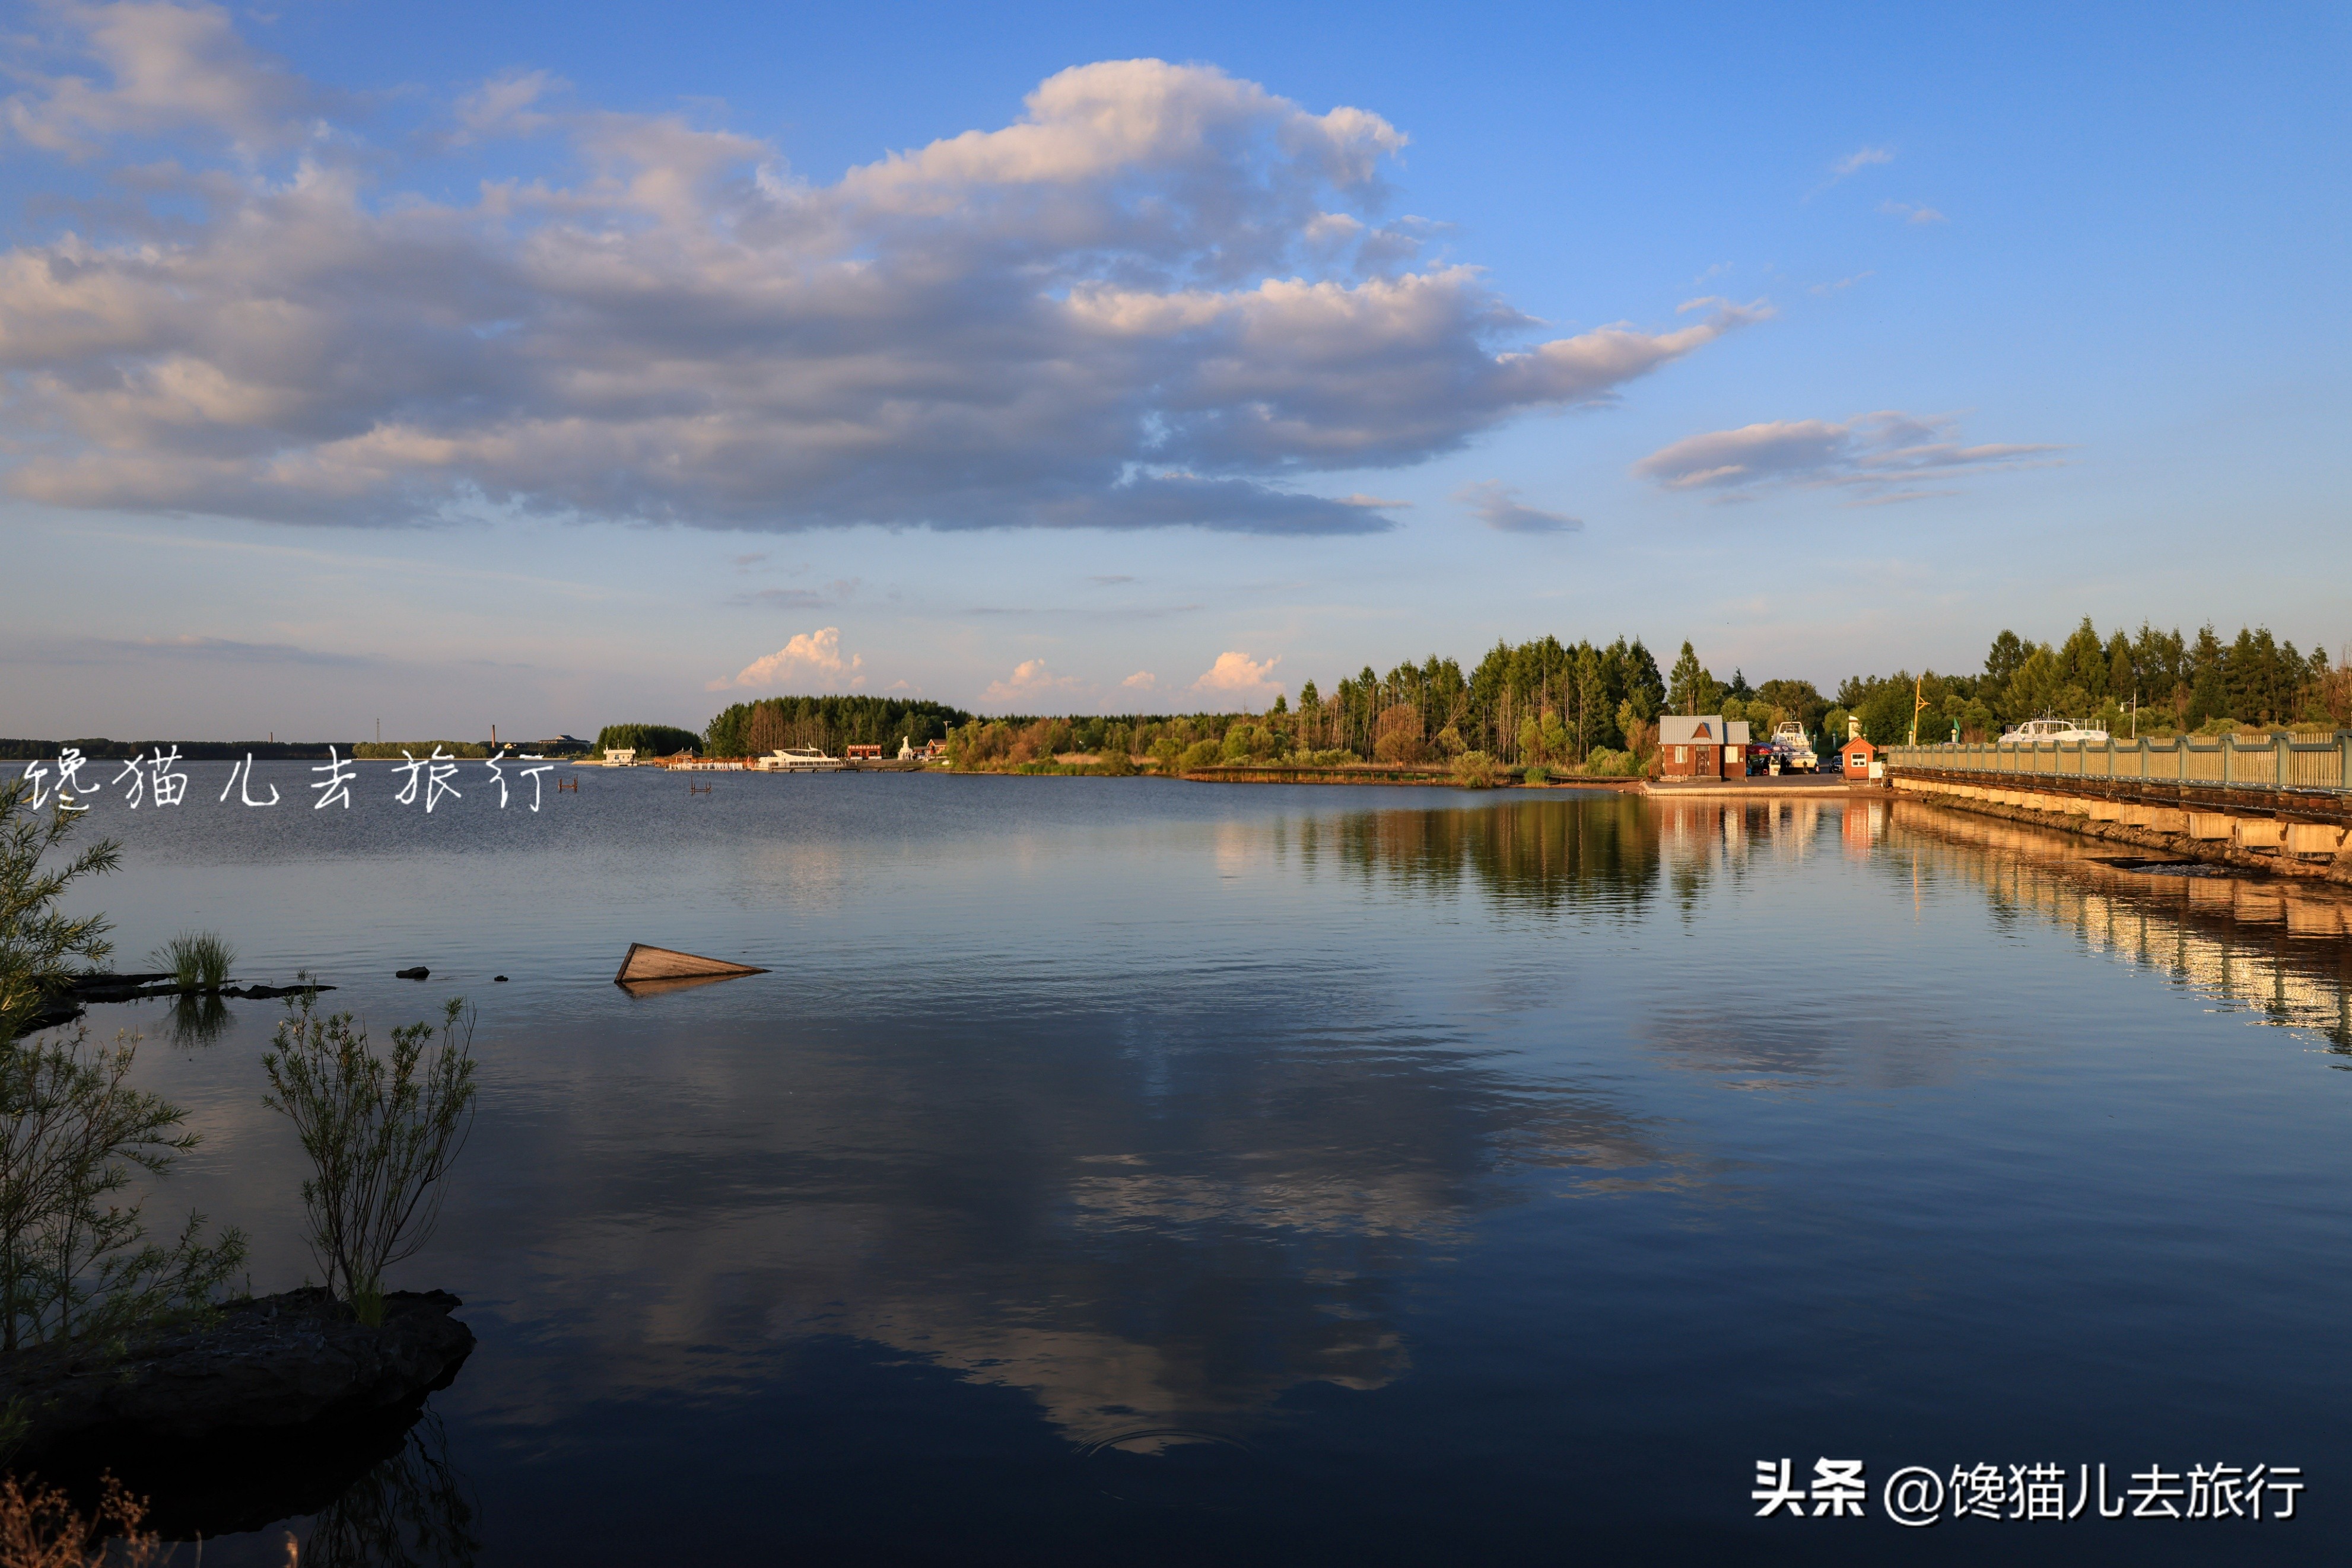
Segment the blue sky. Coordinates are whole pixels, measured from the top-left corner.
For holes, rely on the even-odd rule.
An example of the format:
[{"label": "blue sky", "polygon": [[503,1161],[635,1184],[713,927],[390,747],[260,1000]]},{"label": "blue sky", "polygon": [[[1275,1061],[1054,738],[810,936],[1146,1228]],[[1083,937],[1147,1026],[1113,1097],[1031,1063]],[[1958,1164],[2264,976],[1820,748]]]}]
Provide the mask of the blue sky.
[{"label": "blue sky", "polygon": [[637,717],[698,726],[723,703],[784,690],[901,691],[1018,711],[1259,706],[1303,681],[1538,634],[1693,641],[1717,672],[1834,680],[1859,670],[1975,667],[1997,630],[2061,637],[2074,621],[2263,623],[2305,645],[2352,639],[2346,551],[2347,23],[2340,8],[1596,9],[936,7],[314,5],[264,12],[160,5],[9,7],[0,185],[0,364],[9,400],[0,506],[23,593],[0,634],[1,732],[71,735],[537,734]]}]

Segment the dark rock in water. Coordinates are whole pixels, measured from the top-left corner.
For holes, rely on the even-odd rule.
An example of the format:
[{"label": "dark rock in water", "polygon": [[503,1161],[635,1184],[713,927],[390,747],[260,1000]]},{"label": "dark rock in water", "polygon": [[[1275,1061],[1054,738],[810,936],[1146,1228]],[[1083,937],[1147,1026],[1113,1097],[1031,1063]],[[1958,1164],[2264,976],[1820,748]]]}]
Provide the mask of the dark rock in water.
[{"label": "dark rock in water", "polygon": [[176,976],[170,972],[134,974],[92,973],[74,977],[71,987],[76,992],[108,991],[142,987],[175,980]]},{"label": "dark rock in water", "polygon": [[30,1423],[13,1463],[21,1469],[47,1455],[204,1439],[232,1433],[284,1433],[310,1425],[380,1418],[411,1406],[453,1376],[475,1344],[470,1329],[448,1314],[462,1302],[446,1291],[387,1294],[381,1325],[362,1325],[351,1306],[313,1287],[226,1305],[206,1318],[131,1340],[121,1355],[79,1342],[47,1346],[0,1358],[0,1406],[21,1398]]},{"label": "dark rock in water", "polygon": [[498,975],[493,977],[494,983],[507,983],[509,977],[503,975]]},{"label": "dark rock in water", "polygon": [[430,969],[423,966],[419,966],[395,971],[395,977],[408,979],[424,980],[429,977]]},{"label": "dark rock in water", "polygon": [[[158,998],[207,996],[270,999],[299,995],[306,990],[328,991],[337,988],[320,985],[224,987],[211,992],[178,986],[171,974],[91,974],[74,977],[68,989],[51,996],[24,1031],[28,1034],[60,1027],[83,1015],[88,1005],[134,1001]],[[414,977],[425,977],[420,969]]]}]

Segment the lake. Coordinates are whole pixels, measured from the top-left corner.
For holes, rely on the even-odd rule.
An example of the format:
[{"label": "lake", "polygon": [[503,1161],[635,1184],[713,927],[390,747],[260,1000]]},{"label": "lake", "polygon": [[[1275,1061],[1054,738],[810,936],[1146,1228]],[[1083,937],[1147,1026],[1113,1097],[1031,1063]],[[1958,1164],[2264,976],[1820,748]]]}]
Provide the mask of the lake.
[{"label": "lake", "polygon": [[[479,1347],[395,1453],[329,1501],[219,1502],[205,1563],[278,1563],[289,1530],[315,1560],[628,1564],[659,1561],[1152,1563],[2297,1563],[2338,1560],[2347,1521],[2352,1025],[2345,895],[2245,878],[2145,875],[2091,860],[2107,848],[1891,800],[1798,802],[920,775],[782,777],[559,769],[579,790],[498,804],[475,762],[433,814],[393,803],[390,770],[363,764],[355,807],[314,811],[300,764],[253,769],[274,810],[215,802],[226,765],[196,764],[181,807],[97,805],[88,828],[123,839],[125,868],[77,897],[117,920],[121,969],[183,928],[225,933],[248,981],[313,972],[381,1038],[457,995],[478,1008],[480,1113],[435,1238],[390,1282],[457,1291]],[[161,1002],[92,1009],[96,1028],[144,1030],[143,1082],[185,1103],[207,1139],[151,1206],[246,1227],[257,1292],[317,1276],[299,1236],[300,1152],[259,1095],[275,1003],[231,1001],[208,1041]],[[636,998],[610,983],[631,940],[765,965],[770,974]],[[1858,1459],[1864,1498],[1757,1518],[1759,1471],[1786,1458],[1800,1490]],[[1912,1466],[1936,1479],[1939,1523],[1894,1522],[1882,1489]],[[2263,1516],[2190,1519],[2215,1470]]]}]

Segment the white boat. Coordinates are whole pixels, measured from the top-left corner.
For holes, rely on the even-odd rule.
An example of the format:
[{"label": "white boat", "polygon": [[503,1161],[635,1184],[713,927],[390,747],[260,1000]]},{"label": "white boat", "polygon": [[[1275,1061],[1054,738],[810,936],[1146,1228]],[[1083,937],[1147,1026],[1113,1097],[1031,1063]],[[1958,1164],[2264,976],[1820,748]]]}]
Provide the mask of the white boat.
[{"label": "white boat", "polygon": [[2072,719],[2051,717],[2042,717],[2025,721],[2004,733],[1999,745],[2035,745],[2047,741],[2105,743],[2111,738],[2108,731],[2085,727]]},{"label": "white boat", "polygon": [[759,765],[762,770],[794,772],[842,771],[847,765],[844,759],[829,756],[818,747],[781,747],[761,758]]},{"label": "white boat", "polygon": [[1797,770],[1811,770],[1818,767],[1818,758],[1801,721],[1790,718],[1777,725],[1770,742],[1781,753],[1782,767]]}]

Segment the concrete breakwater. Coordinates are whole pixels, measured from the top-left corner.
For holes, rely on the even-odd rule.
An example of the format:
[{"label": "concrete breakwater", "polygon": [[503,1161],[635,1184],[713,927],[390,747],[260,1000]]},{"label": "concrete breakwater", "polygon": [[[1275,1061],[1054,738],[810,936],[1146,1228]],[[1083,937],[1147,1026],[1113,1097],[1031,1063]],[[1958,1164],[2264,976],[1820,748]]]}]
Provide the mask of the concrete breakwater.
[{"label": "concrete breakwater", "polygon": [[2333,790],[2234,789],[2118,780],[1901,770],[1890,781],[1899,796],[2154,852],[2169,858],[2195,860],[2273,874],[2352,883],[2352,798]]}]

